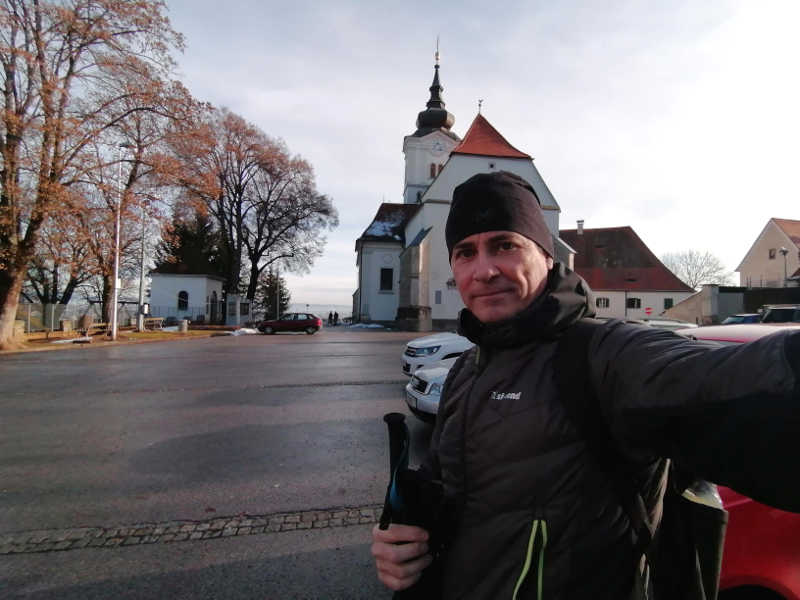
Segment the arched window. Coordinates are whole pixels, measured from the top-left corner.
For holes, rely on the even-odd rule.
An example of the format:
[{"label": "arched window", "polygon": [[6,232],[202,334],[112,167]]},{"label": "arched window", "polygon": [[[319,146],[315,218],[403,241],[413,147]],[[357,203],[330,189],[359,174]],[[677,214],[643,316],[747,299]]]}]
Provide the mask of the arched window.
[{"label": "arched window", "polygon": [[189,297],[188,292],[184,291],[180,291],[178,294],[178,304],[177,306],[178,310],[188,310],[188,303]]},{"label": "arched window", "polygon": [[436,165],[435,163],[431,163],[430,166],[430,178],[432,178],[436,177]]}]

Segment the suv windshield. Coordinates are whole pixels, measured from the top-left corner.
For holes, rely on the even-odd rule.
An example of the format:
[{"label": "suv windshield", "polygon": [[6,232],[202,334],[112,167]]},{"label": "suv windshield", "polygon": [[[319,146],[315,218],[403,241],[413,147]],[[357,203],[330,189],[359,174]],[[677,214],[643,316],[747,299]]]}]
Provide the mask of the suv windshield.
[{"label": "suv windshield", "polygon": [[775,307],[767,309],[762,319],[762,322],[767,323],[777,323],[800,322],[800,307]]}]

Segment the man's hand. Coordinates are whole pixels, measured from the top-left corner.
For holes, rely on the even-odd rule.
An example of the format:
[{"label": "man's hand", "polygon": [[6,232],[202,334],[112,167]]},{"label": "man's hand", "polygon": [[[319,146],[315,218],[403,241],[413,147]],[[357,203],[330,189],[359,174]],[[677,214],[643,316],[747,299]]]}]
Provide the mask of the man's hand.
[{"label": "man's hand", "polygon": [[428,551],[428,532],[421,528],[407,525],[391,524],[387,530],[380,530],[377,524],[372,530],[373,542],[371,549],[372,553],[375,558],[378,578],[382,583],[391,589],[397,591],[405,589],[417,582],[424,568],[431,564],[432,558]]}]

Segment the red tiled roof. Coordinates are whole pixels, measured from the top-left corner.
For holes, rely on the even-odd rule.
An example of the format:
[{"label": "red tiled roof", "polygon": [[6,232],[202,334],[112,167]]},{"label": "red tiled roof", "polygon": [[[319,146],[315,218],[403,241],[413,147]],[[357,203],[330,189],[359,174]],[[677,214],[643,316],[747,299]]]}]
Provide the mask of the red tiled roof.
[{"label": "red tiled roof", "polygon": [[577,230],[561,230],[558,235],[577,252],[574,258],[575,271],[584,278],[592,289],[601,290],[676,291],[694,292],[694,290],[683,282],[663,265],[638,236],[630,226],[611,228],[584,229],[582,235],[578,235]]},{"label": "red tiled roof", "polygon": [[465,154],[497,157],[524,158],[530,159],[531,157],[515,148],[479,113],[475,118],[460,144],[450,154]]},{"label": "red tiled roof", "polygon": [[800,249],[800,220],[794,220],[773,218],[772,220],[778,225],[795,244]]}]

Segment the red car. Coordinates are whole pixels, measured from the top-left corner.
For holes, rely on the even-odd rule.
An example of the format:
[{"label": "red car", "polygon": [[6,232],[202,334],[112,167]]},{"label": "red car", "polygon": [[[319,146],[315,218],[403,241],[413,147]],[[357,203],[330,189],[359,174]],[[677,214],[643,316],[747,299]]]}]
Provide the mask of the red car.
[{"label": "red car", "polygon": [[288,313],[275,320],[268,320],[261,322],[258,326],[258,330],[265,334],[271,334],[288,331],[301,332],[303,331],[310,335],[315,333],[322,328],[322,319],[310,313]]},{"label": "red car", "polygon": [[[729,512],[729,521],[725,539],[720,586],[720,600],[800,600],[800,515],[775,509],[759,503],[728,488],[719,486],[724,508]],[[735,324],[722,326],[711,326],[682,330],[680,334],[693,339],[711,341],[722,344],[736,344],[751,341],[770,334],[788,329],[800,330],[800,325]]]}]

